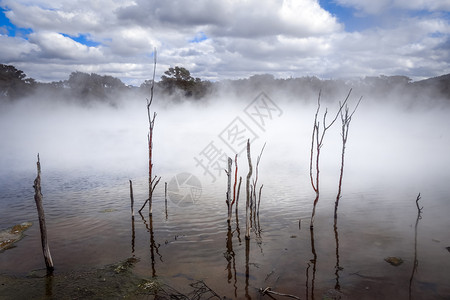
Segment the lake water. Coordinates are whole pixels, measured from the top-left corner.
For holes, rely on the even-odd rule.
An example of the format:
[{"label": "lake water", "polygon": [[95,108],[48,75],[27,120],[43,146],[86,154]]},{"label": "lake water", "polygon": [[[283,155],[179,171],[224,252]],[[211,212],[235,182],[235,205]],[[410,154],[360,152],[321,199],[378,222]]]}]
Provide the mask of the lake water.
[{"label": "lake water", "polygon": [[[44,267],[34,198],[33,181],[36,175],[36,153],[40,153],[42,168],[42,187],[50,247],[57,274],[114,263],[133,256],[140,259],[132,271],[138,276],[158,278],[181,292],[188,292],[190,283],[202,280],[219,295],[231,298],[261,298],[259,289],[269,287],[276,292],[295,295],[304,299],[321,299],[325,296],[355,299],[448,299],[450,295],[449,269],[450,223],[450,128],[449,109],[403,108],[397,105],[378,104],[374,101],[363,102],[355,114],[350,127],[345,159],[344,177],[336,230],[333,226],[334,203],[338,186],[341,148],[339,119],[325,137],[320,160],[320,194],[313,231],[308,230],[314,196],[309,178],[309,155],[315,106],[278,100],[271,116],[262,127],[244,112],[253,99],[242,99],[231,103],[183,104],[176,106],[157,106],[153,157],[154,173],[162,178],[154,193],[151,226],[146,206],[142,217],[136,212],[148,197],[147,172],[147,117],[144,103],[132,102],[116,109],[104,106],[84,108],[74,106],[35,104],[32,109],[25,103],[3,109],[0,122],[0,230],[25,221],[34,223],[16,247],[0,253],[0,272],[4,275],[25,276],[30,272]],[[231,231],[227,230],[225,197],[227,180],[220,161],[207,160],[215,153],[218,158],[243,144],[226,138],[238,126],[244,125],[253,138],[252,149],[253,167],[262,147],[266,143],[259,167],[258,189],[263,184],[259,217],[248,244],[245,239],[245,180],[248,169],[245,152],[238,157],[239,174],[243,179],[240,196],[238,225],[233,211]],[[181,192],[193,192],[195,203],[180,200],[174,189],[174,178],[183,179],[183,173],[199,180],[179,187]],[[134,182],[135,218],[130,215],[129,178]],[[417,222],[416,197],[421,192],[422,218]],[[400,266],[393,266],[384,261],[388,257],[399,257],[404,261]],[[169,185],[166,215],[164,181]],[[325,103],[329,108],[331,117],[337,105]],[[418,263],[414,271],[415,257]]]}]

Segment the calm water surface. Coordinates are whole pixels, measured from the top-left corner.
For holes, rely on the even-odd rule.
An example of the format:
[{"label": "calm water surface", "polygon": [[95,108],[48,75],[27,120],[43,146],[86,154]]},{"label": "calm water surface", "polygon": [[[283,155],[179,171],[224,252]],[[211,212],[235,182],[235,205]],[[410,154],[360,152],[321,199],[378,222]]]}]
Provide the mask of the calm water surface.
[{"label": "calm water surface", "polygon": [[[340,149],[338,135],[326,145],[321,176],[321,192],[313,233],[309,229],[309,219],[314,198],[308,176],[309,126],[295,134],[304,134],[300,147],[298,141],[285,132],[286,124],[294,124],[297,116],[286,112],[272,132],[267,133],[268,144],[261,163],[259,182],[263,184],[260,213],[249,243],[245,239],[245,179],[247,167],[242,155],[239,173],[244,179],[240,196],[238,224],[234,212],[231,231],[227,231],[225,198],[227,178],[222,174],[215,183],[196,166],[193,159],[220,131],[220,126],[203,134],[194,142],[185,141],[196,125],[181,130],[177,125],[183,121],[161,117],[161,128],[177,128],[170,140],[175,147],[163,146],[166,156],[156,151],[155,172],[163,177],[154,194],[153,218],[149,220],[147,207],[142,218],[137,212],[147,196],[145,133],[145,119],[143,132],[144,140],[133,131],[133,126],[116,125],[123,130],[118,132],[105,127],[88,129],[95,138],[106,136],[120,141],[122,136],[135,135],[130,159],[122,163],[116,161],[104,162],[115,154],[108,154],[105,160],[85,154],[94,164],[61,168],[50,163],[51,158],[41,153],[42,171],[42,188],[51,250],[57,273],[110,264],[134,256],[140,259],[133,270],[135,274],[145,277],[156,276],[182,293],[191,282],[202,280],[219,295],[231,298],[260,298],[259,289],[268,287],[277,292],[296,295],[304,299],[321,299],[338,291],[350,299],[408,299],[448,299],[450,295],[450,252],[445,248],[450,246],[450,194],[447,150],[449,145],[448,126],[432,131],[435,125],[428,120],[390,127],[390,118],[386,119],[383,126],[365,126],[362,119],[351,133],[343,186],[336,231],[333,226],[333,209],[337,191]],[[33,194],[34,166],[17,171],[3,159],[4,168],[0,172],[0,230],[30,220],[34,224],[15,248],[0,253],[0,269],[2,274],[23,276],[44,266],[40,245],[39,229]],[[201,196],[195,204],[179,207],[169,197],[165,211],[164,183],[180,172],[191,172],[201,180]],[[135,204],[135,218],[130,213],[129,179],[133,180]],[[424,208],[416,230],[417,212],[415,201],[419,191],[423,197],[419,202]],[[389,256],[401,257],[404,261],[399,267],[392,266],[383,260]],[[378,119],[377,115],[366,112],[364,121],[373,124]],[[252,151],[255,158],[262,144],[259,140]],[[443,114],[437,120],[447,125]],[[417,269],[413,274],[415,256],[418,262]],[[143,149],[135,150],[136,143]]]}]

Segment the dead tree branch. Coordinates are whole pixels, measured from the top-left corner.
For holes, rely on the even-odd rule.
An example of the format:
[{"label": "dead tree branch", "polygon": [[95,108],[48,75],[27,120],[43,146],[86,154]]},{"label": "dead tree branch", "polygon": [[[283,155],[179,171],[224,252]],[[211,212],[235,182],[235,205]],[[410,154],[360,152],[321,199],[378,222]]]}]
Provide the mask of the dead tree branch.
[{"label": "dead tree branch", "polygon": [[355,107],[353,111],[349,115],[349,108],[346,103],[345,106],[344,112],[341,110],[340,114],[341,118],[341,133],[342,143],[341,160],[340,175],[339,180],[338,191],[335,203],[335,209],[334,213],[335,225],[336,227],[337,217],[337,212],[339,201],[341,197],[342,185],[344,165],[345,153],[346,146],[348,135],[349,128],[352,117],[359,105],[362,99],[361,96]]},{"label": "dead tree branch", "polygon": [[[257,156],[257,161],[255,171],[255,178],[253,181],[253,196],[252,196],[254,204],[254,214],[256,217],[257,211],[257,207],[256,202],[257,204],[257,198],[256,194],[259,170],[259,164],[264,150],[266,145],[266,143],[265,142],[258,157]],[[259,208],[259,205],[258,206]]]},{"label": "dead tree branch", "polygon": [[154,63],[153,72],[152,83],[150,91],[150,99],[147,98],[147,110],[149,125],[148,141],[149,157],[149,175],[148,180],[149,196],[139,211],[140,212],[145,206],[148,201],[149,205],[149,215],[152,215],[152,198],[153,192],[161,177],[158,179],[152,177],[152,173],[153,165],[152,161],[153,139],[153,132],[156,115],[157,115],[155,111],[152,117],[150,109],[153,99],[155,78],[157,59],[157,52],[154,48]]},{"label": "dead tree branch", "polygon": [[[320,121],[318,121],[318,116],[320,108],[320,104],[321,92],[319,92],[318,102],[317,109],[315,115],[313,127],[312,140],[311,145],[310,168],[310,178],[313,189],[315,191],[316,195],[313,205],[310,227],[312,230],[314,222],[316,206],[318,202],[319,198],[319,176],[320,170],[319,168],[320,152],[326,132],[335,122],[340,114],[350,95],[352,90],[350,90],[348,94],[343,103],[339,103],[339,108],[337,112],[332,121],[328,124],[326,123],[326,119],[328,112],[326,108],[323,115],[323,119],[322,130],[320,130]],[[315,165],[315,179],[313,170],[313,165]]]},{"label": "dead tree branch", "polygon": [[35,193],[34,197],[36,204],[38,214],[41,236],[41,241],[43,254],[47,270],[47,272],[51,274],[53,272],[54,268],[53,262],[48,244],[47,233],[46,227],[44,210],[42,200],[43,196],[41,192],[41,171],[40,158],[38,153],[37,158],[37,176],[34,182],[34,186]]},{"label": "dead tree branch", "polygon": [[130,195],[131,205],[131,212],[133,218],[134,216],[134,202],[133,189],[132,182],[133,181],[129,180]]},{"label": "dead tree branch", "polygon": [[231,176],[232,160],[229,156],[228,159],[228,169],[225,171],[227,175],[227,185],[226,202],[228,210],[228,214],[227,221],[229,229],[231,227],[232,207],[232,202],[234,202],[235,201],[230,198],[232,198],[231,193]]},{"label": "dead tree branch", "polygon": [[231,204],[233,207],[233,205],[236,201],[236,189],[237,179],[238,171],[238,167],[237,160],[238,156],[236,153],[235,158],[235,177],[233,189],[233,199]]},{"label": "dead tree branch", "polygon": [[253,169],[251,160],[250,147],[250,141],[248,138],[247,145],[247,155],[249,167],[249,170],[247,175],[246,188],[246,232],[245,237],[248,241],[250,238],[250,211],[249,213],[251,196],[250,185],[250,180],[252,175]]}]

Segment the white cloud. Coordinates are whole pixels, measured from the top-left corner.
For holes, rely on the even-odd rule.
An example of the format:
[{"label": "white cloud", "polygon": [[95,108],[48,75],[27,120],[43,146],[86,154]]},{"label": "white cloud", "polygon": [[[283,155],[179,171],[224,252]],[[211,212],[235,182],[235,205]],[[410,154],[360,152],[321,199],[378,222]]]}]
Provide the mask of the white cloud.
[{"label": "white cloud", "polygon": [[138,26],[131,27],[120,29],[116,29],[113,36],[111,36],[111,40],[104,42],[110,47],[112,52],[115,54],[123,56],[130,56],[143,54],[147,53],[151,53],[155,47],[159,49],[160,43],[153,38],[151,30],[146,30]]},{"label": "white cloud", "polygon": [[419,11],[423,10],[432,12],[433,11],[450,11],[450,0],[375,0],[334,0],[339,4],[352,7],[369,14],[379,14],[387,10],[392,9],[397,9],[414,10]]},{"label": "white cloud", "polygon": [[[7,17],[17,26],[33,29],[27,39],[0,35],[0,61],[16,65],[38,80],[55,80],[66,79],[69,73],[76,70],[116,76],[127,82],[139,83],[151,77],[153,60],[151,53],[155,46],[158,50],[158,74],[162,74],[170,66],[181,65],[189,69],[194,76],[209,79],[240,78],[259,73],[272,73],[277,76],[294,76],[315,75],[325,77],[335,77],[402,74],[413,77],[432,76],[450,72],[450,60],[448,49],[450,42],[450,23],[438,11],[447,9],[449,1],[391,0],[368,1],[354,0],[337,0],[340,4],[351,5],[366,13],[377,13],[388,10],[392,7],[434,10],[438,12],[412,18],[402,14],[380,26],[361,31],[345,32],[344,27],[334,16],[320,7],[318,0],[193,0],[175,1],[137,0],[133,1],[111,0],[88,1],[16,0],[0,0],[0,6],[8,8]],[[84,34],[101,45],[88,47],[62,34],[73,36]],[[193,43],[195,37],[202,37]],[[51,66],[52,71],[45,70]]]},{"label": "white cloud", "polygon": [[63,60],[67,59],[72,60],[87,60],[91,62],[103,58],[99,48],[91,47],[81,44],[61,34],[53,32],[39,32],[30,34],[29,41],[33,44],[38,46],[40,50],[38,56],[47,59],[59,59]]},{"label": "white cloud", "polygon": [[0,45],[1,52],[0,57],[0,61],[21,61],[25,59],[33,53],[31,52],[37,51],[39,48],[35,45],[31,44],[26,40],[22,38],[14,37],[9,37],[5,35],[0,35]]}]

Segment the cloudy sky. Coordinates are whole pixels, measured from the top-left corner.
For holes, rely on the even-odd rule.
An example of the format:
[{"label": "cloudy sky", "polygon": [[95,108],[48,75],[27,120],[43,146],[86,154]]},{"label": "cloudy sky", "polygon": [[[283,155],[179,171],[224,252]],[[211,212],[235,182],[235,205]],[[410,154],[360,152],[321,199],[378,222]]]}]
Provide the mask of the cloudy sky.
[{"label": "cloudy sky", "polygon": [[0,63],[11,64],[24,71],[28,76],[44,82],[67,79],[72,70],[114,76],[129,84],[139,85],[143,80],[151,78],[154,47],[158,52],[158,75],[162,74],[168,67],[178,65],[187,68],[196,77],[211,80],[230,78],[245,78],[255,74],[269,73],[282,78],[314,75],[323,78],[362,77],[370,75],[406,75],[415,80],[450,73],[450,0],[227,0],[21,0],[0,0]]}]

